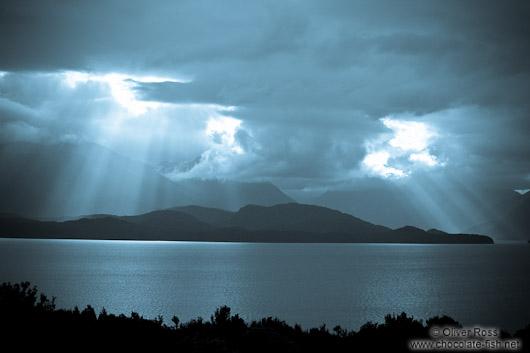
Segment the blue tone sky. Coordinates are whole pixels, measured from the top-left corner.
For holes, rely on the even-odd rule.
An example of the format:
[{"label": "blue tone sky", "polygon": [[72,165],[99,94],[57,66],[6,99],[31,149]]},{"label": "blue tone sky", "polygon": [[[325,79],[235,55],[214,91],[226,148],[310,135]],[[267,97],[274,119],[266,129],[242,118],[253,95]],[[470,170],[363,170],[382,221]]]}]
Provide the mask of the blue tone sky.
[{"label": "blue tone sky", "polygon": [[0,141],[45,144],[88,141],[150,165],[172,180],[198,177],[273,182],[283,190],[308,191],[357,187],[379,181],[394,183],[415,183],[428,179],[440,185],[457,180],[462,184],[526,190],[530,185],[530,21],[530,4],[526,1],[222,1],[3,1],[0,7]]}]

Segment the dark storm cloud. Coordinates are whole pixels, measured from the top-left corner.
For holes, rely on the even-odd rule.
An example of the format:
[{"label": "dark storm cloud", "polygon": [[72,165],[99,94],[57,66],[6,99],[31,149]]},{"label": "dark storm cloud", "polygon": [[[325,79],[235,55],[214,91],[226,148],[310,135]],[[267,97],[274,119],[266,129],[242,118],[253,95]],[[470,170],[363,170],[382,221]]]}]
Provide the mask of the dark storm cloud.
[{"label": "dark storm cloud", "polygon": [[[440,159],[447,158],[447,168],[465,165],[475,169],[474,179],[504,173],[506,182],[522,184],[529,179],[530,101],[527,97],[530,87],[529,2],[470,1],[336,2],[294,1],[257,3],[245,1],[114,2],[96,1],[78,3],[63,1],[4,1],[0,7],[0,71],[59,72],[65,69],[101,73],[109,72],[158,74],[177,77],[187,82],[136,82],[135,93],[144,100],[179,104],[196,103],[238,107],[229,114],[243,122],[236,141],[247,153],[245,161],[236,162],[238,175],[249,178],[264,177],[289,184],[289,180],[308,180],[298,186],[331,183],[340,178],[349,178],[366,154],[365,143],[389,131],[377,119],[389,116],[432,124],[443,136],[430,147]],[[2,97],[42,113],[39,107],[51,105],[50,89],[29,96],[23,87],[12,83],[0,92]],[[76,109],[73,105],[60,112],[64,117]],[[70,126],[69,132],[81,132],[83,123],[78,127]],[[39,128],[39,122],[27,120],[27,124]],[[98,93],[94,91],[86,96],[95,97]]]}]

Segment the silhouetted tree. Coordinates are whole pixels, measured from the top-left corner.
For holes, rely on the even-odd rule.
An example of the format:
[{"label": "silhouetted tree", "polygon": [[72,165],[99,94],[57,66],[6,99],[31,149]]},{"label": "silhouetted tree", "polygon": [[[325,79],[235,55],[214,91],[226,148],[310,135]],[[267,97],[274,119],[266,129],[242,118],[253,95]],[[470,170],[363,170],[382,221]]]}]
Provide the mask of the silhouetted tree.
[{"label": "silhouetted tree", "polygon": [[[109,314],[103,307],[98,317],[90,304],[81,311],[76,307],[72,310],[56,309],[54,299],[50,300],[44,295],[38,296],[37,289],[26,282],[18,284],[3,283],[0,287],[0,320],[2,336],[5,345],[24,342],[26,350],[51,348],[75,351],[80,349],[99,350],[103,347],[107,350],[160,350],[169,348],[181,352],[303,352],[408,351],[407,342],[415,338],[429,338],[429,326],[450,326],[461,327],[458,322],[447,316],[435,317],[427,320],[425,326],[422,320],[417,320],[402,313],[398,315],[386,315],[383,324],[366,322],[358,332],[345,330],[337,324],[331,333],[325,325],[304,331],[298,323],[292,326],[277,318],[269,317],[247,323],[238,315],[231,315],[230,307],[220,306],[207,322],[200,317],[183,323],[174,315],[171,320],[175,327],[164,326],[162,316],[149,320],[132,311],[131,316]],[[530,325],[516,332],[515,337],[528,342],[530,334]]]},{"label": "silhouetted tree", "polygon": [[180,320],[179,319],[177,316],[173,316],[171,320],[174,324],[176,329],[180,328],[179,327]]}]

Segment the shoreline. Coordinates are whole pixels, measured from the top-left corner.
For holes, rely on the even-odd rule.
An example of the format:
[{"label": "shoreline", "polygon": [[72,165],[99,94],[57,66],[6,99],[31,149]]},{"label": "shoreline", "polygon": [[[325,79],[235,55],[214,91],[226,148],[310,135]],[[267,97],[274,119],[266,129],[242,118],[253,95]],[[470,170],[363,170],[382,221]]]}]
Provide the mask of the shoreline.
[{"label": "shoreline", "polygon": [[173,240],[169,239],[149,239],[117,238],[103,238],[89,237],[85,238],[73,237],[51,237],[21,236],[0,236],[0,239],[10,239],[15,240],[19,239],[38,240],[78,240],[101,241],[113,241],[118,242],[122,241],[127,242],[162,242],[175,243],[179,242],[186,243],[224,243],[255,244],[358,244],[405,245],[485,245],[528,244],[527,242],[521,241],[505,241],[498,243],[493,240],[493,242],[410,242],[398,241],[392,242],[376,241],[372,242],[360,241],[325,241],[327,242],[319,241],[250,241],[216,240],[201,240],[195,239],[185,240],[177,239]]}]

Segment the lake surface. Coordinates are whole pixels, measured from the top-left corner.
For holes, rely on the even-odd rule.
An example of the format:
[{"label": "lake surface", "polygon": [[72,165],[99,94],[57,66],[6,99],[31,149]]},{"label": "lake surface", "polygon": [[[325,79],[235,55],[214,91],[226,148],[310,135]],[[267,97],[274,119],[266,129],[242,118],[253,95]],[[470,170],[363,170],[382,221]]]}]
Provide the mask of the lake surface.
[{"label": "lake surface", "polygon": [[90,304],[99,312],[104,306],[108,313],[131,315],[132,310],[147,318],[154,318],[160,314],[167,325],[174,314],[184,321],[201,316],[207,320],[220,305],[227,305],[236,313],[248,320],[271,316],[280,318],[290,324],[299,323],[304,328],[318,327],[325,322],[330,329],[337,325],[356,331],[367,321],[383,322],[386,314],[403,312],[425,320],[436,315],[448,315],[465,325],[479,324],[512,332],[530,323],[530,245],[520,244],[470,245],[328,244],[274,244],[64,240],[0,239],[0,282],[29,281],[49,297],[56,296],[57,307],[71,309],[76,305],[81,309]]}]

